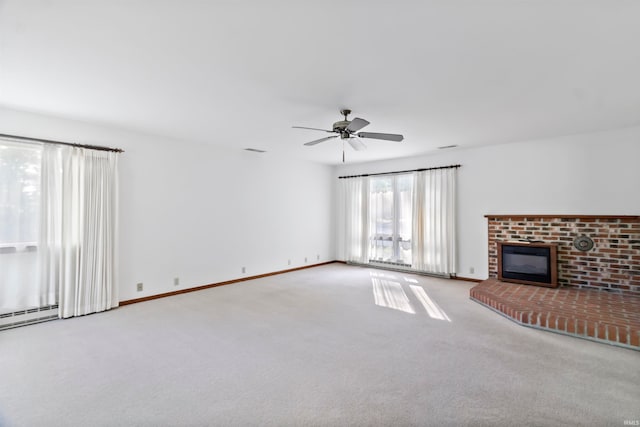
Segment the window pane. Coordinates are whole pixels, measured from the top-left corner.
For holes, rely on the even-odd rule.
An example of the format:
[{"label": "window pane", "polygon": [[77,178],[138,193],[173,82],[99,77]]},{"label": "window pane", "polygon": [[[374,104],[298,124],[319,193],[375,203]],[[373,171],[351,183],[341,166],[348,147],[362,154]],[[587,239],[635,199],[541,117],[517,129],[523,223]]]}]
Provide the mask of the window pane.
[{"label": "window pane", "polygon": [[41,164],[39,147],[32,147],[26,144],[16,145],[2,141],[0,141],[0,245],[5,246],[30,243],[34,244],[38,239],[40,195],[40,170]]},{"label": "window pane", "polygon": [[375,260],[406,264],[411,265],[412,202],[413,175],[409,174],[401,175],[371,178],[370,183],[370,259]]},{"label": "window pane", "polygon": [[40,195],[40,179],[41,159],[39,146],[24,144],[16,144],[0,140],[0,314],[38,307],[39,303],[38,280],[38,254]]}]

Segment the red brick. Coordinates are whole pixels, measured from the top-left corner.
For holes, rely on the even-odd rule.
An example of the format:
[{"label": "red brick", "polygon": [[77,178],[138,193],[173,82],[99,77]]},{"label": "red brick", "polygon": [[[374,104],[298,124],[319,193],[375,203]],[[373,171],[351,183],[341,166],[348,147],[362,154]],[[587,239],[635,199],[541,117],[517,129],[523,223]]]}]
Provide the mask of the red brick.
[{"label": "red brick", "polygon": [[542,326],[545,327],[555,329],[555,324],[557,317],[554,313],[555,312],[547,312],[542,318],[543,323]]},{"label": "red brick", "polygon": [[640,331],[636,330],[635,331],[631,331],[630,336],[630,341],[629,343],[631,346],[640,347]]},{"label": "red brick", "polygon": [[606,339],[607,328],[606,325],[600,324],[599,324],[596,329],[597,334],[597,338],[602,339]]},{"label": "red brick", "polygon": [[562,331],[566,331],[567,330],[568,320],[566,317],[560,316],[558,317],[557,318],[557,324],[555,327],[555,329]]},{"label": "red brick", "polygon": [[628,332],[624,329],[619,329],[619,337],[618,342],[619,342],[623,344],[627,344],[628,342]]}]

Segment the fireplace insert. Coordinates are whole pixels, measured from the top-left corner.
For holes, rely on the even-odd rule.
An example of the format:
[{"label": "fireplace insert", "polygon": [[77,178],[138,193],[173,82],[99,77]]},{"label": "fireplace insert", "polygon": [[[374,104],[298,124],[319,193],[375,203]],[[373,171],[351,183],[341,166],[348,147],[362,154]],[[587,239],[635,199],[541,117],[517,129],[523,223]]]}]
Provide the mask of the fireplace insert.
[{"label": "fireplace insert", "polygon": [[498,242],[498,279],[504,281],[524,284],[528,284],[551,287],[557,287],[557,246],[552,244],[517,242]]}]

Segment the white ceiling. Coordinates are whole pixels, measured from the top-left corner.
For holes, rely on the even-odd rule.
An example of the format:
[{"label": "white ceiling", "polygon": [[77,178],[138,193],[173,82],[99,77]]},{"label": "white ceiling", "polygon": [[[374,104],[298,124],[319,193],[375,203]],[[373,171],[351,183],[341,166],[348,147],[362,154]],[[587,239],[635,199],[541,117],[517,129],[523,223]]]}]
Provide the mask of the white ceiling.
[{"label": "white ceiling", "polygon": [[600,0],[397,0],[393,1],[223,0],[0,0],[0,105],[166,136],[234,147],[262,149],[331,164],[341,162],[341,143],[332,141],[309,148],[301,144],[327,134],[290,128],[294,125],[327,128],[341,117],[338,110],[345,106],[372,123],[362,131],[405,134],[402,143],[367,140],[367,152],[347,151],[347,161],[356,162],[429,153],[444,145],[468,146],[509,142],[630,126],[640,124],[640,1]]}]

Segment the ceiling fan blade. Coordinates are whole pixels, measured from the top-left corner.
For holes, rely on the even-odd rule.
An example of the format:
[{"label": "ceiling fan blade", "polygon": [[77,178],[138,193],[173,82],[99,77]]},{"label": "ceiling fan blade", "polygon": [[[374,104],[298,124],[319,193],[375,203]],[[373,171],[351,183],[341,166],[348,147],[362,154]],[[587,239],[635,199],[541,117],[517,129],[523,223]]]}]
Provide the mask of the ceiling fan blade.
[{"label": "ceiling fan blade", "polygon": [[347,131],[351,132],[355,132],[371,123],[361,118],[354,118],[346,128]]},{"label": "ceiling fan blade", "polygon": [[365,138],[377,139],[381,140],[396,141],[398,142],[403,140],[404,139],[403,135],[395,134],[375,133],[361,132],[357,134],[358,137]]},{"label": "ceiling fan blade", "polygon": [[312,141],[308,142],[303,145],[307,146],[312,146],[328,140],[339,137],[337,136],[339,135],[334,135],[336,136],[332,136],[326,137]]},{"label": "ceiling fan blade", "polygon": [[311,130],[315,130],[322,131],[330,133],[332,133],[335,131],[329,130],[316,128],[306,127],[296,126],[292,126],[292,128],[304,129]]},{"label": "ceiling fan blade", "polygon": [[367,148],[365,144],[360,140],[356,138],[350,138],[349,137],[348,142],[354,150],[359,151],[365,150]]}]

